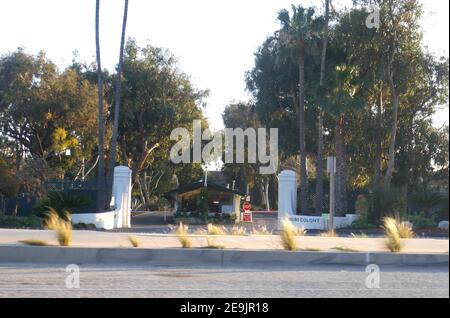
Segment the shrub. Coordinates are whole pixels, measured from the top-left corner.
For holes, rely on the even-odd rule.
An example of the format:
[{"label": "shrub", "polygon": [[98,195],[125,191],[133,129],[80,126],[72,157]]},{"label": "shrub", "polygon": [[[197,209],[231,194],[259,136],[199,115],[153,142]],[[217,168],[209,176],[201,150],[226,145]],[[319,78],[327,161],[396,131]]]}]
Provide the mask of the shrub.
[{"label": "shrub", "polygon": [[444,195],[443,193],[443,201],[441,205],[439,207],[436,212],[436,216],[438,219],[438,221],[447,220],[449,220],[449,193],[447,189],[447,191]]},{"label": "shrub", "polygon": [[147,208],[151,211],[163,211],[168,205],[169,207],[169,201],[168,203],[167,199],[156,196],[152,196],[150,199],[149,203],[147,204]]},{"label": "shrub", "polygon": [[358,219],[365,220],[367,220],[368,216],[369,209],[370,207],[370,203],[364,195],[360,194],[360,196],[359,194],[355,203],[355,209],[357,216],[358,214]]},{"label": "shrub", "polygon": [[409,222],[397,222],[397,227],[398,233],[401,239],[409,239],[414,237],[415,235],[415,234],[410,223],[409,225]]},{"label": "shrub", "polygon": [[63,192],[50,192],[47,197],[38,201],[33,210],[34,214],[40,217],[44,217],[48,210],[51,209],[56,212],[59,216],[67,221],[66,216],[71,214],[65,212],[73,213],[75,209],[86,207],[90,205],[90,198],[83,196],[80,197],[71,195]]},{"label": "shrub", "polygon": [[223,227],[216,226],[212,224],[208,224],[207,229],[208,234],[211,235],[226,235],[227,233],[226,229]]},{"label": "shrub", "polygon": [[132,246],[136,248],[140,246],[140,241],[138,237],[134,236],[129,236],[128,239]]},{"label": "shrub", "polygon": [[196,230],[195,233],[197,235],[207,235],[208,233],[206,229],[200,228]]},{"label": "shrub", "polygon": [[303,227],[299,228],[296,228],[295,231],[295,235],[298,236],[306,236],[307,232],[307,230]]},{"label": "shrub", "polygon": [[90,224],[80,223],[76,223],[78,224],[73,224],[73,229],[78,230],[96,230],[97,228],[95,224]]},{"label": "shrub", "polygon": [[48,212],[46,213],[44,221],[45,228],[56,231],[56,236],[58,241],[61,246],[70,246],[72,239],[72,227],[70,214],[67,212],[65,212],[65,218],[60,217],[58,213],[54,209],[50,208]]},{"label": "shrub", "polygon": [[444,206],[448,200],[448,193],[447,196],[441,193],[432,191],[420,191],[422,192],[417,192],[412,195],[412,201],[420,210],[425,216],[431,216],[431,214],[434,210],[438,210]]},{"label": "shrub", "polygon": [[191,248],[192,246],[192,241],[188,235],[188,226],[183,225],[183,223],[180,223],[180,224],[176,230],[175,229],[175,233],[181,244],[183,248]]},{"label": "shrub", "polygon": [[296,231],[293,225],[289,219],[285,218],[282,223],[281,240],[282,245],[285,250],[294,251],[298,249],[297,243],[296,240]]},{"label": "shrub", "polygon": [[210,249],[224,249],[225,247],[225,246],[217,244],[212,238],[208,237],[206,237],[207,245],[206,244],[205,248]]},{"label": "shrub", "polygon": [[383,227],[385,231],[387,238],[386,247],[392,252],[400,252],[402,251],[404,246],[398,231],[397,222],[394,218],[387,217],[383,219]]},{"label": "shrub", "polygon": [[406,209],[406,197],[405,192],[399,189],[392,187],[388,190],[376,190],[373,195],[373,202],[372,206],[373,208],[369,214],[368,221],[375,222],[387,216],[394,215],[399,219],[405,213]]},{"label": "shrub", "polygon": [[335,247],[331,249],[334,250],[341,252],[352,253],[356,253],[360,251],[358,251],[347,247],[337,246],[339,247]]},{"label": "shrub", "polygon": [[365,219],[362,219],[358,218],[349,226],[351,227],[349,228],[358,230],[361,229],[371,229],[378,228],[378,226],[377,225],[372,223]]},{"label": "shrub", "polygon": [[41,229],[42,227],[41,219],[35,216],[36,215],[30,215],[32,216],[22,217],[16,217],[6,216],[0,217],[0,227],[5,228],[24,228],[37,229]]},{"label": "shrub", "polygon": [[230,235],[239,236],[246,236],[247,234],[247,232],[245,228],[244,227],[240,227],[236,226],[232,228],[230,233],[232,234]]},{"label": "shrub", "polygon": [[18,241],[26,245],[35,246],[48,246],[48,243],[42,240],[30,239],[26,240]]},{"label": "shrub", "polygon": [[427,217],[422,214],[411,214],[406,217],[407,220],[411,223],[412,223],[414,228],[417,229],[435,228],[437,224],[437,223],[433,216]]},{"label": "shrub", "polygon": [[269,231],[266,225],[260,225],[252,228],[252,234],[255,235],[271,235],[272,233],[273,232]]}]

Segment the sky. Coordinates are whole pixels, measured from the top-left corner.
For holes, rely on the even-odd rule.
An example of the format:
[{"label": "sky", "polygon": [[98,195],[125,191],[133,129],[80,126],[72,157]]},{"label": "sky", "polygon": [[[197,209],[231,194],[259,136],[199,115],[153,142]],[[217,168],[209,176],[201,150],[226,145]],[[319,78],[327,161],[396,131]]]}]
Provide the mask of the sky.
[{"label": "sky", "polygon": [[[323,8],[323,0],[149,0],[130,0],[128,21],[127,36],[135,38],[141,46],[149,44],[170,49],[179,59],[180,69],[189,75],[197,88],[210,90],[206,114],[214,128],[219,129],[223,126],[221,115],[226,105],[234,101],[245,101],[249,99],[244,80],[245,72],[251,69],[254,64],[254,53],[265,38],[274,32],[279,26],[276,20],[277,12],[283,8],[289,8],[292,3]],[[40,50],[45,50],[49,58],[63,68],[72,62],[73,51],[77,50],[80,58],[89,63],[95,60],[95,0],[0,0],[0,54],[5,54],[22,46],[28,53],[36,54]],[[449,0],[423,0],[425,15],[423,20],[424,42],[436,54],[448,56],[449,48]],[[101,34],[102,66],[112,71],[118,60],[123,7],[123,0],[102,0],[101,5]],[[448,106],[434,117],[437,126],[448,122]],[[346,5],[350,0],[333,0],[335,6]]]}]

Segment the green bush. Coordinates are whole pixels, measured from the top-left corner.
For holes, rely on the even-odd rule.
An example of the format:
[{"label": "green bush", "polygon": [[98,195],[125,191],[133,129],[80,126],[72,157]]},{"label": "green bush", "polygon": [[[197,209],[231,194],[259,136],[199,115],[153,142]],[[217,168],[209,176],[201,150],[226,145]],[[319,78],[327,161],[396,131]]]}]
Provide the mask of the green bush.
[{"label": "green bush", "polygon": [[39,200],[33,209],[34,214],[39,217],[44,217],[49,209],[54,209],[58,214],[61,218],[65,218],[65,211],[68,211],[69,213],[73,213],[75,209],[81,208],[89,206],[91,202],[89,198],[84,196],[72,196],[66,193],[62,192],[50,192],[46,198]]},{"label": "green bush", "polygon": [[36,216],[32,215],[31,216],[23,217],[18,217],[6,216],[0,217],[0,227],[3,228],[18,228],[18,229],[22,228],[41,229],[42,227],[41,219]]},{"label": "green bush", "polygon": [[378,225],[368,221],[368,220],[363,218],[359,218],[353,222],[350,227],[352,229],[358,229],[356,230],[365,229],[370,229],[379,228],[379,226]]},{"label": "green bush", "polygon": [[433,212],[441,207],[445,204],[446,200],[448,201],[448,194],[446,199],[444,194],[438,192],[430,191],[420,191],[422,192],[417,192],[412,195],[412,200],[415,205],[421,210],[419,211],[425,214],[425,215],[429,215]]},{"label": "green bush", "polygon": [[422,192],[417,192],[412,195],[412,202],[418,210],[417,212],[421,212],[424,216],[437,218],[440,220],[448,220],[449,206],[449,197],[448,192],[444,193],[433,191],[420,191]]},{"label": "green bush", "polygon": [[201,218],[202,218],[206,221],[208,218],[209,206],[208,202],[207,193],[205,190],[203,190],[200,195],[197,201],[197,206],[198,212]]},{"label": "green bush", "polygon": [[146,209],[147,207],[149,211],[164,211],[169,204],[169,203],[167,200],[167,199],[156,196],[152,196],[147,204]]},{"label": "green bush", "polygon": [[406,219],[411,223],[412,223],[414,228],[417,229],[435,228],[437,227],[437,223],[433,216],[429,217],[426,216],[422,214],[412,214],[406,217]]},{"label": "green bush", "polygon": [[97,228],[95,224],[90,224],[80,223],[76,223],[78,224],[73,224],[73,229],[78,230],[96,230]]},{"label": "green bush", "polygon": [[370,203],[368,199],[362,194],[359,194],[355,203],[355,207],[356,213],[360,219],[367,219],[369,211],[370,205]]},{"label": "green bush", "polygon": [[375,223],[387,216],[394,216],[400,220],[406,212],[406,195],[402,190],[397,188],[392,187],[388,190],[381,189],[374,192],[372,198],[372,203],[368,218],[370,222]]}]

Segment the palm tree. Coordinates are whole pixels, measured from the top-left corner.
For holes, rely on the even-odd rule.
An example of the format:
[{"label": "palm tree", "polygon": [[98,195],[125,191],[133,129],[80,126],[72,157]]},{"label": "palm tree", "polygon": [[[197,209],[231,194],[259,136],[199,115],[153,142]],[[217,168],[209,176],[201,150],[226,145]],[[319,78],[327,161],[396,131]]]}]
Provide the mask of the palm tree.
[{"label": "palm tree", "polygon": [[[316,174],[316,198],[315,207],[317,215],[321,215],[323,211],[323,157],[324,151],[323,128],[324,130],[323,121],[323,111],[319,106],[318,123],[318,149],[317,153]],[[323,41],[321,61],[320,78],[320,86],[323,87],[325,78],[326,57],[328,41],[328,33],[330,5],[330,0],[325,0],[325,23],[323,33]]]},{"label": "palm tree", "polygon": [[103,107],[103,85],[102,74],[101,61],[100,50],[99,27],[100,0],[96,0],[95,32],[96,34],[96,49],[97,71],[98,93],[98,151],[99,161],[98,166],[97,185],[98,189],[97,200],[97,210],[100,211],[106,208],[105,196],[105,180],[104,157],[104,130]]},{"label": "palm tree", "polygon": [[115,104],[114,112],[113,133],[112,131],[111,147],[109,159],[108,171],[107,186],[107,197],[110,201],[112,190],[112,186],[113,180],[117,143],[118,136],[119,116],[120,110],[121,88],[121,81],[123,64],[123,60],[125,41],[126,27],[127,23],[128,9],[128,0],[125,0],[123,19],[122,28],[120,49],[119,58],[116,81]]},{"label": "palm tree", "polygon": [[300,213],[307,213],[307,200],[308,184],[306,166],[305,128],[305,70],[304,66],[305,56],[305,42],[311,37],[313,29],[313,18],[315,11],[311,8],[306,9],[301,6],[296,7],[292,4],[292,18],[288,10],[281,10],[278,15],[278,19],[282,26],[280,33],[283,38],[285,43],[297,50],[299,70],[298,118],[299,124],[299,139],[300,161],[300,169],[301,189],[300,196],[301,202]]}]

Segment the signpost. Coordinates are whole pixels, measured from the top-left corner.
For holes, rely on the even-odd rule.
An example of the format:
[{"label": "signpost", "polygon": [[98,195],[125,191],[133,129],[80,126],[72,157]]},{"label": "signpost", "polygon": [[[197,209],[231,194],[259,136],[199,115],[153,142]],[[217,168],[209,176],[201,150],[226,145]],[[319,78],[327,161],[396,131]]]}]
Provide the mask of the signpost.
[{"label": "signpost", "polygon": [[336,157],[328,157],[327,164],[327,170],[330,175],[330,205],[329,226],[329,230],[334,230],[334,226],[335,204],[335,183],[336,161]]},{"label": "signpost", "polygon": [[328,213],[324,213],[322,214],[322,218],[324,221],[325,225],[325,229],[329,229],[330,227],[330,214]]},{"label": "signpost", "polygon": [[243,211],[244,209],[243,218],[243,222],[252,223],[252,219],[251,204],[248,202],[244,202],[243,205]]}]

